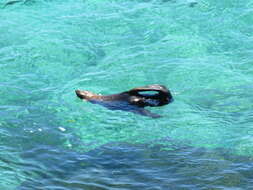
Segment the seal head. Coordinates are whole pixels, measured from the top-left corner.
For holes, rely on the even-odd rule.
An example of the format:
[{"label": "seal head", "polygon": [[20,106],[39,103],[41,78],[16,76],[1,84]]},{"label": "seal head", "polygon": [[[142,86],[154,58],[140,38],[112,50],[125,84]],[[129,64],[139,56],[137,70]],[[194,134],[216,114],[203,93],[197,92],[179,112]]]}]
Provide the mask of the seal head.
[{"label": "seal head", "polygon": [[96,94],[89,91],[83,90],[75,90],[76,95],[81,99],[89,100],[94,99],[100,98],[98,97],[100,96]]}]

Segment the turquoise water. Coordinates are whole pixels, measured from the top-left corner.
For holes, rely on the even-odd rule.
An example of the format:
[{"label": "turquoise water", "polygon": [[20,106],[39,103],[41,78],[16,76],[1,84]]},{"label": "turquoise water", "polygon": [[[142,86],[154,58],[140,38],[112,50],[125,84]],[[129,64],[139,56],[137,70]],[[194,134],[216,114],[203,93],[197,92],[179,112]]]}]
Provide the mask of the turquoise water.
[{"label": "turquoise water", "polygon": [[[80,0],[22,0],[18,1],[2,0],[0,4],[0,167],[0,190],[62,190],[147,189],[151,190],[185,189],[189,190],[216,189],[253,189],[253,137],[253,83],[253,35],[253,2],[249,0],[232,0],[228,1],[208,0]],[[112,111],[100,106],[80,101],[74,93],[74,89],[83,89],[103,94],[117,93],[139,86],[158,83],[166,85],[171,91],[176,101],[164,107],[147,109],[164,117],[157,119],[149,118],[122,111]]]}]

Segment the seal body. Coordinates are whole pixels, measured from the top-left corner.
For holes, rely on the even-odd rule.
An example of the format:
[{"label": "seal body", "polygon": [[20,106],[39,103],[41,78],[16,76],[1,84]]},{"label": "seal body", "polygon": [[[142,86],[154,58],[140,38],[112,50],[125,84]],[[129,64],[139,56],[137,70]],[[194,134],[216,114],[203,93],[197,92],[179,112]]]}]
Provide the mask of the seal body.
[{"label": "seal body", "polygon": [[99,104],[109,109],[114,110],[119,110],[128,111],[147,116],[155,118],[160,117],[159,115],[152,113],[143,107],[149,106],[153,107],[166,105],[173,101],[173,98],[170,92],[166,87],[162,85],[154,84],[155,85],[150,85],[131,89],[131,90],[116,94],[108,95],[99,95],[89,91],[83,90],[76,90],[76,95],[81,99],[86,100],[90,102],[95,104]]}]

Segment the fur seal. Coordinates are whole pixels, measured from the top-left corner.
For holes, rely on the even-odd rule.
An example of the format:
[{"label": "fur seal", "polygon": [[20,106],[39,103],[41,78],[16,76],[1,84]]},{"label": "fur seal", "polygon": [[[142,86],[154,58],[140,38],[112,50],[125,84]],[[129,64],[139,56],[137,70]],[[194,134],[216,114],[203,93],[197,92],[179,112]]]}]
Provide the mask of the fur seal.
[{"label": "fur seal", "polygon": [[169,90],[163,85],[154,84],[150,85],[141,87],[137,87],[127,91],[116,94],[108,95],[102,96],[104,95],[99,95],[89,91],[81,90],[75,90],[76,95],[81,99],[86,100],[92,103],[101,105],[111,110],[120,110],[127,111],[146,116],[154,118],[162,117],[160,115],[152,113],[143,107],[149,106],[153,107],[162,106],[170,103],[174,100]]}]

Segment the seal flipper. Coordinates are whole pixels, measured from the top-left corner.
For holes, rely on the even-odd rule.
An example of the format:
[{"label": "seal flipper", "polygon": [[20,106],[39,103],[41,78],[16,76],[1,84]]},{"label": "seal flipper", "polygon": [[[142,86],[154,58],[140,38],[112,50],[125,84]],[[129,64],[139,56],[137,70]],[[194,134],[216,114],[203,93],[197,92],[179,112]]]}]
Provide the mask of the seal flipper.
[{"label": "seal flipper", "polygon": [[[142,107],[149,106],[154,107],[158,106],[162,106],[171,103],[173,100],[173,98],[170,92],[166,87],[162,85],[154,84],[155,85],[151,85],[134,88],[124,93],[128,93],[131,96],[135,96],[140,98],[140,103],[136,105],[144,106]],[[143,92],[158,92],[155,94],[148,94],[144,93],[143,95]],[[134,102],[133,103],[134,105]]]},{"label": "seal flipper", "polygon": [[147,116],[153,118],[160,118],[161,116],[157,114],[150,112],[150,111],[143,108],[138,108],[140,109],[137,109],[133,111],[132,112],[145,116]]},{"label": "seal flipper", "polygon": [[167,94],[168,93],[168,89],[164,86],[162,85],[155,84],[151,85],[139,87],[134,88],[128,91],[130,92],[133,91],[131,92],[136,91],[153,91],[162,92]]}]

